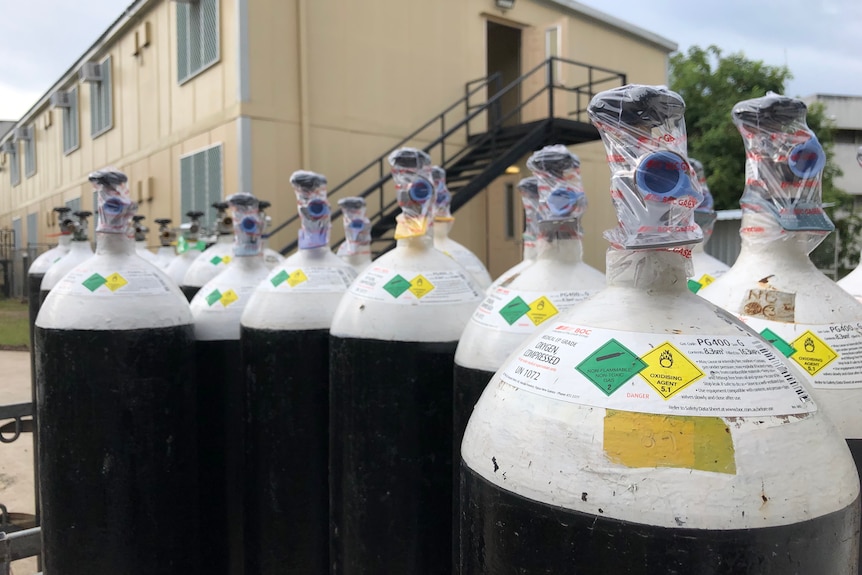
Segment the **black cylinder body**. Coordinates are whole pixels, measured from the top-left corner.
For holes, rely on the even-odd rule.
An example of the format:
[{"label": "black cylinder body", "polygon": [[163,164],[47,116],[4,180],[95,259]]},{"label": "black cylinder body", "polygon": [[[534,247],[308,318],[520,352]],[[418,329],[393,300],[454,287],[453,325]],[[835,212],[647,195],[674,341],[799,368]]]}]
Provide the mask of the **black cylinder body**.
[{"label": "black cylinder body", "polygon": [[330,420],[331,524],[333,573],[348,575],[410,574],[415,575],[451,575],[452,487],[452,380],[454,356],[457,342],[397,342],[331,336],[330,344]]},{"label": "black cylinder body", "polygon": [[206,575],[223,574],[238,575],[242,573],[242,492],[243,430],[242,420],[243,406],[243,384],[239,340],[198,341],[195,345],[196,388],[199,405],[198,426],[199,442],[198,461],[200,477],[201,513],[202,528],[200,561],[201,573]]},{"label": "black cylinder body", "polygon": [[572,575],[586,573],[605,573],[617,575],[788,575],[811,575],[855,573],[855,524],[859,514],[859,499],[840,511],[799,523],[758,529],[716,530],[669,528],[639,524],[573,511],[531,500],[502,489],[476,474],[461,460],[461,575]]},{"label": "black cylinder body", "polygon": [[192,325],[161,328],[107,331],[36,329],[39,453],[41,477],[44,572],[59,575],[121,574],[126,575],[183,575],[200,573],[194,551],[198,542],[198,486]]},{"label": "black cylinder body", "polygon": [[[846,439],[847,443],[856,465],[857,471],[862,478],[862,439]],[[859,557],[859,563],[861,569],[862,567],[862,532],[860,532]]]},{"label": "black cylinder body", "polygon": [[329,415],[329,331],[325,329],[301,331],[271,330],[241,327],[241,335],[246,391],[245,427],[246,431],[246,456],[243,476],[245,500],[245,573],[260,575],[329,575],[328,419]]}]

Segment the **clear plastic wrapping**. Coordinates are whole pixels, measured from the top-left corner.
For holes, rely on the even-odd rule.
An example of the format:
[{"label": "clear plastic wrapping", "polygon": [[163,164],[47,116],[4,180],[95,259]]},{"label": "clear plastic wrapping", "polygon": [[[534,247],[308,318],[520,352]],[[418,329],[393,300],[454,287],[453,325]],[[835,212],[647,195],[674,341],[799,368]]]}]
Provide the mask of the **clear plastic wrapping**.
[{"label": "clear plastic wrapping", "polygon": [[300,170],[293,173],[290,179],[295,191],[298,205],[298,211],[301,221],[301,226],[298,236],[298,244],[300,249],[311,249],[329,245],[331,225],[331,211],[329,202],[327,198],[327,179],[323,175],[313,172]]},{"label": "clear plastic wrapping", "polygon": [[605,232],[605,236],[617,249],[646,249],[694,244],[703,240],[702,232],[694,220],[694,210],[704,199],[696,176],[687,158],[687,142],[684,118],[685,104],[679,95],[662,86],[628,85],[596,94],[589,105],[588,112],[604,142],[611,171],[611,196],[617,212],[619,224],[617,228]]},{"label": "clear plastic wrapping", "polygon": [[540,233],[539,229],[537,216],[539,200],[538,187],[538,179],[534,176],[521,179],[517,186],[521,194],[525,217],[525,228],[523,234],[524,249],[529,250],[535,248],[537,239]]},{"label": "clear plastic wrapping", "polygon": [[717,216],[714,207],[714,199],[708,187],[703,164],[699,161],[693,158],[689,157],[689,161],[693,168],[698,179],[703,196],[703,200],[698,206],[695,211],[695,222],[701,227],[705,243],[711,237]]},{"label": "clear plastic wrapping", "polygon": [[345,236],[345,240],[339,247],[338,252],[339,256],[353,255],[370,253],[371,235],[371,221],[366,215],[366,200],[361,197],[347,197],[339,200],[338,204],[342,212]]},{"label": "clear plastic wrapping", "polygon": [[437,222],[453,222],[455,218],[452,216],[450,207],[452,196],[447,186],[445,169],[439,166],[432,166],[432,177],[434,186],[436,191],[434,221]]},{"label": "clear plastic wrapping", "polygon": [[114,169],[108,168],[103,170],[93,172],[89,174],[88,179],[94,186],[98,199],[98,212],[99,216],[96,231],[100,233],[120,233],[127,234],[130,228],[131,220],[138,206],[131,199],[127,184],[128,180],[126,174]]},{"label": "clear plastic wrapping", "polygon": [[536,216],[541,237],[581,238],[580,218],[587,207],[587,199],[583,189],[580,173],[580,160],[563,145],[551,145],[536,152],[527,160],[527,166],[533,173],[537,180],[538,202]]},{"label": "clear plastic wrapping", "polygon": [[835,227],[822,208],[821,176],[826,163],[826,155],[816,136],[806,124],[807,107],[802,101],[769,92],[766,96],[740,102],[733,107],[732,118],[742,136],[746,150],[746,172],[745,189],[740,202],[747,223],[741,230],[743,241],[754,243],[765,243],[793,238],[807,244],[808,251],[813,250]]},{"label": "clear plastic wrapping", "polygon": [[263,216],[260,211],[258,199],[247,193],[237,193],[227,198],[229,206],[231,207],[235,238],[234,255],[239,257],[262,255],[263,249],[262,235],[264,227]]},{"label": "clear plastic wrapping", "polygon": [[436,191],[433,182],[430,156],[422,150],[411,148],[401,148],[391,153],[388,159],[396,187],[397,201],[403,212],[398,216],[395,238],[400,239],[423,236],[428,232],[430,222],[434,216]]}]

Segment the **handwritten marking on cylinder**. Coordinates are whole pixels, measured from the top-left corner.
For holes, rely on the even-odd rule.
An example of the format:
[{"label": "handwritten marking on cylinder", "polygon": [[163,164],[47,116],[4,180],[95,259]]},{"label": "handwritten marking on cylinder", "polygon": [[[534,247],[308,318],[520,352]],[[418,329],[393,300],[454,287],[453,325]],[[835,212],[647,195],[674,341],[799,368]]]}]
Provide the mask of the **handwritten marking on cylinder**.
[{"label": "handwritten marking on cylinder", "polygon": [[672,416],[621,411],[608,409],[604,421],[604,453],[610,461],[632,468],[669,467],[691,469],[736,475],[734,446],[727,426],[721,418],[685,416]]},{"label": "handwritten marking on cylinder", "polygon": [[812,331],[808,330],[790,344],[796,352],[790,357],[812,376],[817,374],[839,356],[833,349],[815,334]]},{"label": "handwritten marking on cylinder", "polygon": [[783,292],[772,289],[750,289],[747,293],[741,305],[740,314],[775,321],[794,323],[795,319],[795,293]]},{"label": "handwritten marking on cylinder", "polygon": [[667,341],[644,355],[640,358],[647,366],[640,371],[640,376],[666,400],[678,393],[696,381],[704,377],[703,371],[682,352]]}]

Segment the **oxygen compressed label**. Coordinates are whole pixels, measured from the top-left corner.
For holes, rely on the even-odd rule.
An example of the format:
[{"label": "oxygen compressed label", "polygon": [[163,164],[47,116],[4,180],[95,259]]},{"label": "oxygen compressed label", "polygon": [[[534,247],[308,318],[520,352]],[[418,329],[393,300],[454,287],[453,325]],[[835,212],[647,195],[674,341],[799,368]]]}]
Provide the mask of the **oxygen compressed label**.
[{"label": "oxygen compressed label", "polygon": [[556,323],[551,330],[529,340],[517,355],[499,373],[503,381],[521,389],[557,400],[609,409],[657,414],[723,417],[761,415],[786,415],[813,412],[817,408],[793,371],[789,370],[768,345],[741,329],[736,336],[703,336],[625,332]]},{"label": "oxygen compressed label", "polygon": [[799,367],[813,387],[828,389],[849,389],[862,388],[862,322],[852,322],[819,325],[775,322],[740,315],[740,319],[756,331],[788,359]]},{"label": "oxygen compressed label", "polygon": [[463,272],[455,270],[424,271],[420,273],[398,273],[393,270],[377,266],[373,266],[364,271],[349,287],[350,293],[365,299],[384,302],[413,305],[418,303],[427,304],[444,304],[474,301],[480,297],[480,293],[470,278]]},{"label": "oxygen compressed label", "polygon": [[276,270],[257,288],[265,292],[284,292],[321,293],[344,292],[355,277],[355,273],[352,268],[345,267],[309,266],[293,268],[289,267]]},{"label": "oxygen compressed label", "polygon": [[148,295],[165,293],[170,290],[168,283],[150,269],[140,268],[125,268],[121,270],[111,270],[97,269],[85,263],[74,268],[53,288],[60,293],[79,295],[90,295],[110,297],[133,295]]},{"label": "oxygen compressed label", "polygon": [[523,291],[501,287],[497,287],[493,292],[489,293],[475,311],[471,320],[480,325],[509,332],[528,334],[534,332],[537,327],[570,308],[575,304],[588,298],[592,292],[584,291],[541,292],[537,291]]}]

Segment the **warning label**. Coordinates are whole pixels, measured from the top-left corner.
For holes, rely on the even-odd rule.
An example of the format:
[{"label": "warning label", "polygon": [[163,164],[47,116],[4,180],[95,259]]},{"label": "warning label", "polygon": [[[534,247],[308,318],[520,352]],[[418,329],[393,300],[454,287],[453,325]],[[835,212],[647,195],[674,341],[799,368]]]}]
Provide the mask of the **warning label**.
[{"label": "warning label", "polygon": [[641,358],[647,367],[639,372],[642,378],[663,397],[667,399],[678,393],[696,381],[704,377],[704,373],[682,352],[669,343],[665,342],[648,353]]},{"label": "warning label", "polygon": [[149,266],[145,267],[131,267],[120,270],[112,270],[98,269],[98,261],[94,263],[90,260],[78,266],[61,279],[54,289],[60,293],[109,297],[134,296],[160,294],[170,291],[169,280],[165,276],[161,276]]},{"label": "warning label", "polygon": [[797,377],[766,343],[741,329],[736,336],[676,335],[613,331],[557,322],[551,330],[529,339],[515,356],[499,371],[502,381],[524,390],[557,400],[610,409],[659,414],[715,416],[785,415],[813,412],[816,407]]},{"label": "warning label", "polygon": [[833,389],[849,389],[862,388],[862,322],[850,322],[835,324],[815,325],[766,321],[741,315],[740,319],[760,334],[794,364],[800,367],[809,384],[816,388]]},{"label": "warning label", "polygon": [[482,326],[494,328],[509,332],[529,334],[535,331],[536,327],[555,317],[569,309],[575,304],[588,298],[592,292],[584,291],[544,292],[515,290],[499,287],[488,294],[473,314],[472,321]]},{"label": "warning label", "polygon": [[453,270],[425,271],[420,274],[397,273],[393,270],[372,264],[349,287],[349,292],[363,299],[409,305],[424,304],[446,304],[472,302],[478,302],[481,295],[479,286],[468,275],[467,271]]}]

